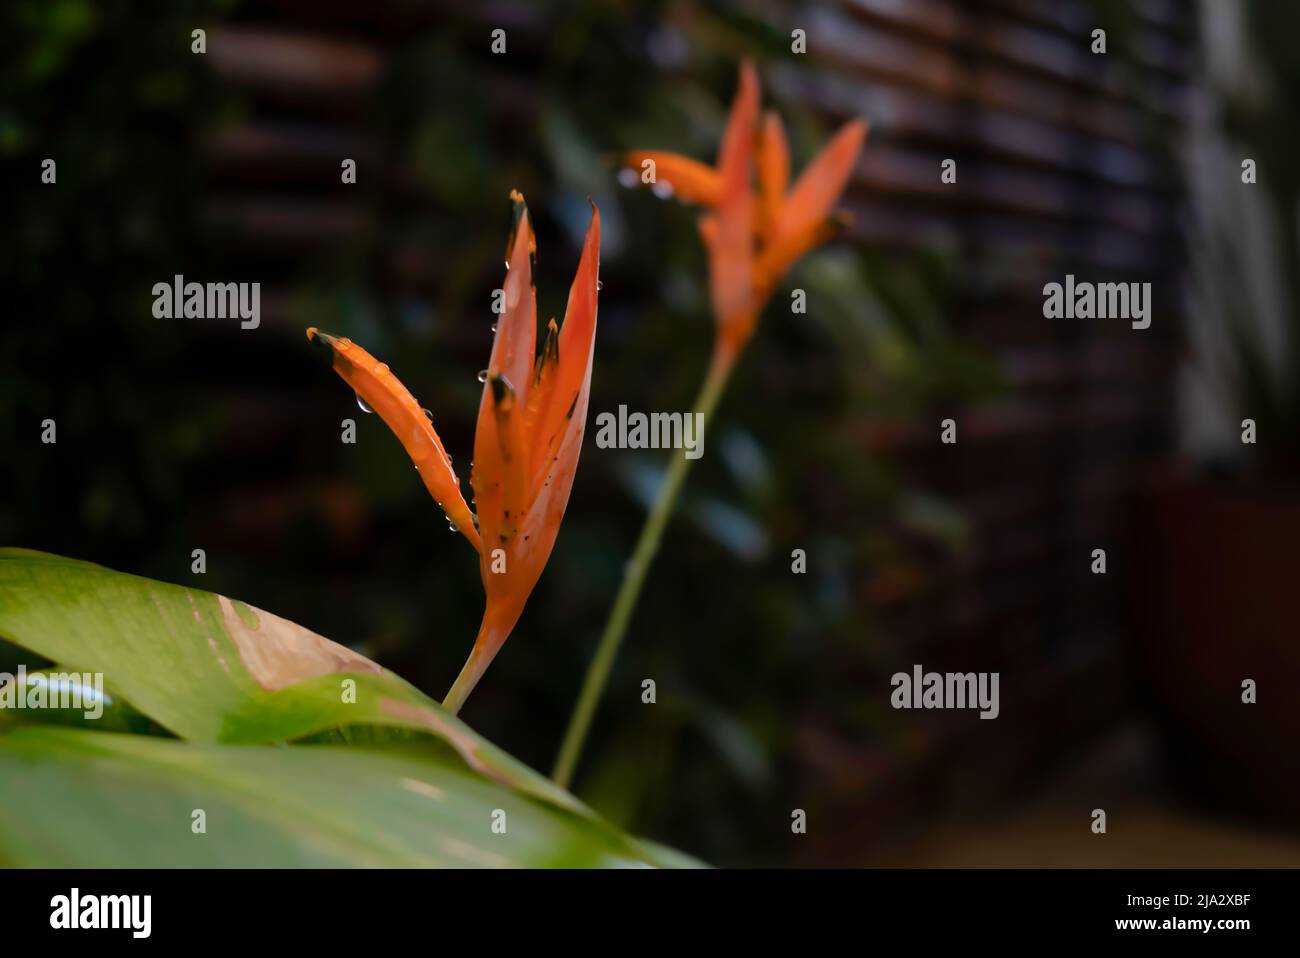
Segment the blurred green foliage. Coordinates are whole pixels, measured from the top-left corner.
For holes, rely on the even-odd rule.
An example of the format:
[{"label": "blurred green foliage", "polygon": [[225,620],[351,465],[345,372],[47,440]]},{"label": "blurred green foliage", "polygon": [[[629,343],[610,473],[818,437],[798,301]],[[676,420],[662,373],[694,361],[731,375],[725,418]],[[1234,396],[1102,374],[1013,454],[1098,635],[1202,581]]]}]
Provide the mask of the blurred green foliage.
[{"label": "blurred green foliage", "polygon": [[[193,262],[203,250],[194,212],[203,187],[195,136],[218,105],[213,83],[189,51],[189,29],[224,6],[208,2],[153,4],[151,13],[132,3],[83,0],[17,0],[0,10],[0,156],[6,188],[0,270],[6,316],[0,362],[0,443],[5,451],[6,508],[0,510],[0,542],[27,540],[34,536],[51,549],[138,560],[138,546],[180,497],[212,427],[184,380],[172,374],[181,346],[149,316],[150,288],[173,263]],[[37,442],[44,419],[54,418],[60,443],[42,446]],[[42,161],[55,159],[57,181],[41,184]]]}]

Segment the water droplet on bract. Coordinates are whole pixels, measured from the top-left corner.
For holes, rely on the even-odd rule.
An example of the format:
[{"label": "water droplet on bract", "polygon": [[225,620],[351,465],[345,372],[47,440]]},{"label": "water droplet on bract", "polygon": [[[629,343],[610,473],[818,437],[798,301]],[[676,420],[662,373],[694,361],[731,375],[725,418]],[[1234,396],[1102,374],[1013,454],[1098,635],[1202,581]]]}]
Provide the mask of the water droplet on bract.
[{"label": "water droplet on bract", "polygon": [[509,271],[510,267],[510,263],[507,259],[504,264],[507,271]]},{"label": "water droplet on bract", "polygon": [[448,516],[448,522],[449,530],[453,532],[459,532],[458,528],[452,520]]},{"label": "water droplet on bract", "polygon": [[422,411],[426,418],[431,422],[433,421],[433,414],[430,410],[426,408],[422,408]]},{"label": "water droplet on bract", "polygon": [[375,366],[374,371],[376,375],[383,375],[389,373],[389,367],[384,363],[380,362]]},{"label": "water droplet on bract", "polygon": [[478,372],[477,377],[477,381],[480,383],[486,383],[488,376],[488,369],[483,369]]},{"label": "water droplet on bract", "polygon": [[491,326],[491,331],[492,333],[496,333],[498,329],[498,324],[494,322]]},{"label": "water droplet on bract", "polygon": [[603,289],[603,282],[599,280],[598,280],[596,284],[596,288],[598,292],[599,291]]},{"label": "water droplet on bract", "polygon": [[365,403],[360,394],[356,394],[356,399],[358,407],[365,413],[373,413],[373,409]]},{"label": "water droplet on bract", "polygon": [[337,348],[340,350],[345,351],[349,349],[353,343],[347,338],[343,338],[337,341]]}]

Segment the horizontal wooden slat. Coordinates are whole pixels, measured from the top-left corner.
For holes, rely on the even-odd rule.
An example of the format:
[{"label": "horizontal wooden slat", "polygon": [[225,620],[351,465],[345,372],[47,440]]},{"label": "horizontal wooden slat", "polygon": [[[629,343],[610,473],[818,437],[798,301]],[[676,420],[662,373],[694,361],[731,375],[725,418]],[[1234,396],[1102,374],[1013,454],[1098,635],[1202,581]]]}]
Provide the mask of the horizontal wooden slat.
[{"label": "horizontal wooden slat", "polygon": [[897,83],[918,91],[949,98],[977,107],[995,108],[1136,147],[1141,146],[1145,127],[1151,120],[1135,109],[1100,98],[1085,96],[1075,90],[1014,71],[991,61],[970,58],[954,48],[919,42],[869,22],[860,22],[830,8],[819,8],[810,13],[810,40],[827,59],[853,69],[862,79],[873,82]]},{"label": "horizontal wooden slat", "polygon": [[359,92],[371,86],[378,78],[382,64],[381,54],[372,45],[361,41],[304,35],[296,31],[278,31],[245,26],[228,25],[213,31],[209,47],[209,54],[217,70],[227,79],[261,89],[291,87],[338,92]]},{"label": "horizontal wooden slat", "polygon": [[906,4],[891,0],[848,0],[848,7],[859,16],[942,45],[967,50],[996,62],[1123,103],[1138,103],[1158,114],[1176,116],[1177,104],[1158,92],[1154,101],[1143,103],[1112,67],[1113,63],[1090,53],[1088,32],[1066,37],[983,9],[933,0],[910,0]]}]

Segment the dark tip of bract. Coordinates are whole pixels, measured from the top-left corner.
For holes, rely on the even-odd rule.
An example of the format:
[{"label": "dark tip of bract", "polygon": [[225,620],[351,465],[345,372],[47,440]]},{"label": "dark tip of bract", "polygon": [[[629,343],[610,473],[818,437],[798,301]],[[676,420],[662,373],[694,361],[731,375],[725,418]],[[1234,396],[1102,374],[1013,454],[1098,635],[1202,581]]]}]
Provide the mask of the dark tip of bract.
[{"label": "dark tip of bract", "polygon": [[338,338],[323,332],[312,326],[306,332],[308,340],[316,350],[318,355],[327,358],[332,364],[335,351],[334,347]]},{"label": "dark tip of bract", "polygon": [[510,194],[511,206],[511,220],[506,253],[506,259],[508,263],[513,253],[517,234],[520,224],[527,214],[527,206],[524,196],[517,190],[512,190]]},{"label": "dark tip of bract", "polygon": [[491,387],[494,403],[506,409],[509,404],[514,402],[515,392],[513,387],[504,375],[498,373],[490,376],[489,381]]}]

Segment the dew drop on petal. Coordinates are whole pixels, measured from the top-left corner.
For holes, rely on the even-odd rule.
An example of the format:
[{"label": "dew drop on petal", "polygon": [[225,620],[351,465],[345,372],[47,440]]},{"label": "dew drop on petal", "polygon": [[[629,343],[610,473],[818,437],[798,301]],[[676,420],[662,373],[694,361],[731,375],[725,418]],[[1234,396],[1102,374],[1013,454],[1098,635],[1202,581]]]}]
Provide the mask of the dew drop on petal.
[{"label": "dew drop on petal", "polygon": [[478,372],[477,377],[477,381],[480,383],[486,383],[488,376],[488,369],[483,369]]},{"label": "dew drop on petal", "polygon": [[496,333],[498,329],[498,324],[494,322],[491,326],[491,331],[492,333]]},{"label": "dew drop on petal", "polygon": [[603,282],[597,279],[596,287],[597,291],[601,291],[603,288]]},{"label": "dew drop on petal", "polygon": [[356,399],[358,407],[365,413],[373,413],[373,409],[365,403],[360,394],[356,394]]},{"label": "dew drop on petal", "polygon": [[381,376],[386,374],[390,371],[386,363],[380,362],[375,366],[374,370],[375,374]]},{"label": "dew drop on petal", "polygon": [[426,418],[431,422],[433,421],[433,413],[427,408],[422,408],[422,411]]}]

